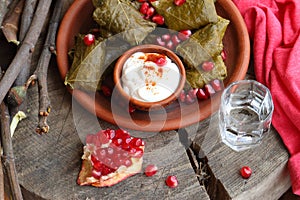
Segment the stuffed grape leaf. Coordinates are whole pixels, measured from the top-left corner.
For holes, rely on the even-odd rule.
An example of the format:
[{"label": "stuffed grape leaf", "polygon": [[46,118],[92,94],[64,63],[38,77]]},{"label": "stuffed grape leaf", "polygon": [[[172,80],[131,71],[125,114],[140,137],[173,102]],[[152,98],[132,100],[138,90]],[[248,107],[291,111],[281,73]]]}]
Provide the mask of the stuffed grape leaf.
[{"label": "stuffed grape leaf", "polygon": [[113,69],[115,60],[127,50],[131,47],[126,41],[122,40],[117,37],[111,37],[107,39],[100,38],[94,42],[96,43],[90,46],[86,46],[83,41],[84,35],[77,35],[76,39],[72,65],[65,79],[65,84],[70,86],[73,89],[81,89],[94,92],[101,89],[102,82],[106,77]]},{"label": "stuffed grape leaf", "polygon": [[95,43],[90,46],[86,46],[83,41],[84,35],[78,35],[76,38],[72,65],[66,76],[65,81],[65,85],[69,85],[72,89],[76,88],[78,89],[82,89],[90,91],[95,91],[99,89],[99,84],[102,74],[105,69],[101,66],[104,66],[105,58],[105,43],[100,39],[96,40]]},{"label": "stuffed grape leaf", "polygon": [[[186,72],[187,80],[191,87],[196,88],[201,88],[207,83],[214,79],[223,80],[227,75],[227,70],[225,64],[220,56],[223,49],[223,45],[222,40],[228,25],[229,21],[223,18],[218,17],[218,23],[211,23],[200,29],[191,36],[191,38],[180,44],[176,49],[186,65]],[[214,68],[210,71],[203,71],[201,67],[204,61],[212,61],[214,64]]]},{"label": "stuffed grape leaf", "polygon": [[189,30],[197,29],[212,22],[217,22],[218,18],[213,0],[189,0],[180,6],[176,6],[172,0],[159,0],[151,2],[151,3],[155,8],[160,15],[164,16],[165,22],[168,28],[174,30],[178,31],[186,29],[191,29]]},{"label": "stuffed grape leaf", "polygon": [[129,0],[108,0],[104,1],[94,1],[94,5],[97,6],[93,14],[94,20],[99,24],[100,28],[104,28],[114,34],[122,33],[122,38],[132,45],[137,45],[141,43],[147,35],[155,29],[156,24],[150,21],[143,19],[142,14],[133,6]]}]

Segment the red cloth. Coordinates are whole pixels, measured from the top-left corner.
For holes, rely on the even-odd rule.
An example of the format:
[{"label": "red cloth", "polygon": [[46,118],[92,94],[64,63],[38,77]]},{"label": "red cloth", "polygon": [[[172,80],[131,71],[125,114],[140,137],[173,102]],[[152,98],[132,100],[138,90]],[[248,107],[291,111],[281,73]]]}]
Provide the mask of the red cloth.
[{"label": "red cloth", "polygon": [[294,194],[300,195],[300,0],[233,0],[240,11],[245,20],[253,47],[254,65],[257,80],[267,86],[271,91],[275,107],[272,122],[274,126],[279,133],[290,154],[290,158],[288,164]]}]

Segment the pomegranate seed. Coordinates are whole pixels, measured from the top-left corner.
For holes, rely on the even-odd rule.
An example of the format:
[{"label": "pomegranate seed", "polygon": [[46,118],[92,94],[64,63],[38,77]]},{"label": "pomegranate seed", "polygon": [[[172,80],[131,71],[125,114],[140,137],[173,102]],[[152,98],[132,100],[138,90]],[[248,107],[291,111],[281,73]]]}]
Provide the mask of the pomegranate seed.
[{"label": "pomegranate seed", "polygon": [[95,41],[95,36],[92,34],[86,34],[83,39],[84,42],[86,46],[88,46],[92,45]]},{"label": "pomegranate seed", "polygon": [[98,170],[93,169],[91,174],[94,178],[99,179],[100,178],[102,174],[101,171],[96,171]]},{"label": "pomegranate seed", "polygon": [[99,171],[101,171],[103,168],[103,164],[101,162],[97,161],[98,162],[93,162],[93,168]]},{"label": "pomegranate seed", "polygon": [[104,85],[102,85],[101,88],[102,92],[104,96],[109,97],[112,95],[112,91],[111,90],[108,86]]},{"label": "pomegranate seed", "polygon": [[126,144],[123,143],[121,147],[122,147],[123,150],[129,150],[130,149],[130,145]]},{"label": "pomegranate seed", "polygon": [[[106,152],[105,148],[99,148],[101,149],[97,149],[95,152],[96,157],[101,160],[102,159],[106,157]],[[93,158],[92,156],[91,158]]]},{"label": "pomegranate seed", "polygon": [[149,19],[154,15],[155,11],[154,7],[149,7],[145,15],[145,19]]},{"label": "pomegranate seed", "polygon": [[166,47],[172,50],[174,47],[173,43],[174,42],[170,41],[166,44]]},{"label": "pomegranate seed", "polygon": [[178,186],[178,181],[176,176],[172,175],[173,176],[168,176],[165,181],[167,186],[171,187],[169,188],[174,188]]},{"label": "pomegranate seed", "polygon": [[175,47],[176,46],[182,41],[178,38],[178,36],[177,35],[173,35],[171,41],[172,39],[172,41]]},{"label": "pomegranate seed", "polygon": [[136,110],[136,108],[130,105],[128,107],[128,112],[130,113],[134,113]]},{"label": "pomegranate seed", "polygon": [[183,5],[186,1],[187,0],[174,0],[174,4],[177,6],[179,6]]},{"label": "pomegranate seed", "polygon": [[119,146],[123,143],[122,139],[120,138],[114,138],[112,142],[114,145]]},{"label": "pomegranate seed", "polygon": [[221,55],[221,56],[224,62],[226,60],[227,56],[226,52],[224,51],[226,50],[222,50]]},{"label": "pomegranate seed", "polygon": [[251,168],[248,166],[243,166],[240,170],[240,172],[241,176],[245,179],[247,179],[251,176],[252,172]]},{"label": "pomegranate seed", "polygon": [[161,37],[157,37],[156,40],[157,44],[161,46],[165,46],[166,44],[166,42],[162,40],[162,38]]},{"label": "pomegranate seed", "polygon": [[96,146],[100,146],[101,144],[105,144],[109,142],[109,140],[106,136],[104,132],[101,131],[96,134],[98,142]]},{"label": "pomegranate seed", "polygon": [[139,10],[140,12],[141,13],[145,15],[146,15],[148,10],[150,6],[148,2],[143,2],[145,3],[141,3],[143,4],[141,5]]},{"label": "pomegranate seed", "polygon": [[196,98],[197,96],[198,89],[191,89],[188,91],[188,95],[192,98]]},{"label": "pomegranate seed", "polygon": [[190,30],[186,29],[188,30],[183,30],[179,31],[178,36],[179,39],[183,41],[188,39],[192,34],[191,30]]},{"label": "pomegranate seed", "polygon": [[131,157],[140,158],[143,156],[144,152],[141,148],[136,148],[136,151],[135,154]]},{"label": "pomegranate seed", "polygon": [[155,165],[151,164],[149,165],[145,168],[145,172],[144,172],[147,177],[149,177],[155,175],[157,173],[158,169]]},{"label": "pomegranate seed", "polygon": [[204,71],[211,71],[214,67],[214,63],[210,61],[206,61],[202,63],[202,66],[201,66]]},{"label": "pomegranate seed", "polygon": [[207,84],[204,86],[204,90],[207,96],[212,96],[216,93],[212,86],[209,84]]},{"label": "pomegranate seed", "polygon": [[157,14],[153,16],[152,19],[153,22],[159,25],[163,25],[164,23],[164,17],[161,15]]},{"label": "pomegranate seed", "polygon": [[142,139],[138,138],[134,138],[130,141],[130,145],[133,147],[137,147],[141,146],[143,142]]},{"label": "pomegranate seed", "polygon": [[114,130],[110,129],[106,129],[108,130],[105,130],[105,134],[108,139],[113,139],[115,136],[116,135]]},{"label": "pomegranate seed", "polygon": [[166,65],[167,63],[167,62],[166,58],[161,57],[159,58],[155,61],[156,64],[161,67],[162,66]]},{"label": "pomegranate seed", "polygon": [[162,39],[167,42],[171,39],[171,35],[169,34],[165,34],[161,36]]},{"label": "pomegranate seed", "polygon": [[113,155],[114,153],[114,149],[112,147],[108,147],[107,150],[107,154],[109,155]]},{"label": "pomegranate seed", "polygon": [[211,84],[211,85],[216,92],[220,91],[221,89],[222,91],[222,85],[220,80],[219,79],[215,79],[209,83]]},{"label": "pomegranate seed", "polygon": [[186,95],[184,90],[182,90],[179,96],[179,101],[183,103],[185,102]]},{"label": "pomegranate seed", "polygon": [[208,98],[208,96],[202,88],[199,88],[197,92],[197,98],[201,100],[209,99]]},{"label": "pomegranate seed", "polygon": [[124,165],[128,167],[132,165],[132,163],[131,159],[127,159],[124,161]]},{"label": "pomegranate seed", "polygon": [[195,102],[195,98],[190,96],[188,93],[185,98],[185,103],[190,104],[194,103]]}]

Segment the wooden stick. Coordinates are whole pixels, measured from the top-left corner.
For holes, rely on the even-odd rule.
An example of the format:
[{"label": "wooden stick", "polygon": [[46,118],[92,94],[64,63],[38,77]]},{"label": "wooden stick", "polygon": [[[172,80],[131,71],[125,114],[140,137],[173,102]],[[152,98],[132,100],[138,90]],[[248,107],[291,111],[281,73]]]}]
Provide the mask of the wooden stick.
[{"label": "wooden stick", "polygon": [[[24,39],[29,29],[32,22],[32,21],[38,0],[26,0],[25,3],[22,14],[21,19],[19,36],[19,40],[22,42]],[[20,86],[25,84],[30,75],[32,57],[31,54],[28,59],[24,60],[21,72],[19,74],[16,79],[14,83],[14,86]],[[27,98],[24,98],[24,102],[20,105],[16,107],[11,106],[8,104],[11,116],[15,115],[20,111],[26,112],[27,108]]]},{"label": "wooden stick", "polygon": [[[0,199],[4,199],[5,194],[4,183],[4,176],[2,162],[2,145],[1,136],[0,139]],[[2,70],[0,66],[0,81],[2,77]]]},{"label": "wooden stick", "polygon": [[21,14],[24,6],[25,0],[20,0],[13,9],[13,12],[8,12],[4,19],[1,27],[2,31],[8,42],[12,42],[16,44],[17,46],[19,43],[19,42],[17,38],[18,32],[18,26]]},{"label": "wooden stick", "polygon": [[15,164],[13,151],[12,142],[10,131],[10,117],[8,109],[4,102],[3,101],[0,105],[1,126],[1,139],[3,150],[3,157],[4,165],[6,169],[7,172],[10,185],[13,199],[17,200],[21,200],[23,199],[20,187],[18,180]]},{"label": "wooden stick", "polygon": [[47,123],[47,118],[51,110],[50,99],[49,99],[47,83],[47,73],[51,56],[52,53],[55,53],[55,42],[56,34],[58,27],[61,13],[63,5],[63,0],[58,0],[60,1],[56,1],[54,10],[49,24],[48,31],[43,50],[40,57],[37,68],[33,75],[37,77],[38,82],[39,96],[39,122],[36,131],[38,133],[46,133],[49,131],[49,127]]},{"label": "wooden stick", "polygon": [[49,11],[52,0],[40,0],[36,11],[31,25],[27,34],[16,55],[6,71],[5,74],[0,82],[0,101],[1,103],[4,99],[7,93],[13,84],[21,70],[23,62],[33,53],[35,45],[36,45],[37,41],[42,29],[42,27],[46,19],[47,15]]}]

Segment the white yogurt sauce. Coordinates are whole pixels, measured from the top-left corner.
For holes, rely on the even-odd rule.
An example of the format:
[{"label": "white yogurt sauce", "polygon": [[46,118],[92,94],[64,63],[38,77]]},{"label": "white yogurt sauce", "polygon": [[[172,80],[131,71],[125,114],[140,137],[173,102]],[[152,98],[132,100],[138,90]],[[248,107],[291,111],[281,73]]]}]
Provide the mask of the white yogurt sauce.
[{"label": "white yogurt sauce", "polygon": [[[150,53],[136,52],[129,58],[128,58],[123,67],[122,74],[122,85],[127,94],[136,99],[141,101],[148,102],[153,102],[160,101],[170,96],[175,91],[178,86],[180,79],[180,73],[178,68],[176,64],[171,61],[167,56],[161,54],[155,53]],[[158,66],[155,62],[150,61],[157,57],[162,57],[166,59],[166,64],[162,66]]]}]

